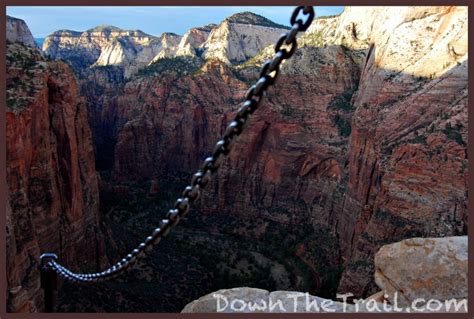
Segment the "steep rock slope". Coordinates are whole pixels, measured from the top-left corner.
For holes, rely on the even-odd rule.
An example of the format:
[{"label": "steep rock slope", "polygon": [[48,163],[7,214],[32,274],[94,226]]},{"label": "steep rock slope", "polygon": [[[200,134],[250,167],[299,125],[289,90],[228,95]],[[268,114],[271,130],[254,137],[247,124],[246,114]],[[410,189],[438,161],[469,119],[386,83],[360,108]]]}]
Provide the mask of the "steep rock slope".
[{"label": "steep rock slope", "polygon": [[[38,50],[21,43],[8,43],[7,48],[7,89],[6,136],[8,201],[7,206],[7,310],[13,312],[33,312],[41,309],[43,305],[40,287],[38,263],[40,254],[46,252],[56,252],[63,263],[75,269],[94,270],[105,263],[104,242],[99,220],[98,182],[94,164],[94,157],[90,130],[87,119],[87,108],[79,93],[75,78],[69,67],[61,62],[50,62],[44,59]],[[25,38],[28,34],[16,38]]]},{"label": "steep rock slope", "polygon": [[270,44],[275,42],[279,35],[284,32],[287,27],[277,24],[261,16],[248,12],[236,14],[226,19],[218,26],[212,30],[208,38],[201,48],[204,50],[203,56],[207,59],[217,59],[227,64],[238,62],[242,62],[254,56],[261,50]]},{"label": "steep rock slope", "polygon": [[343,240],[351,244],[343,247],[348,264],[340,285],[341,291],[349,291],[361,295],[370,290],[373,285],[370,275],[373,271],[371,260],[375,252],[382,244],[404,238],[410,234],[428,236],[445,236],[463,234],[467,231],[467,33],[467,7],[417,7],[401,9],[402,14],[396,14],[395,9],[368,11],[373,22],[369,33],[364,23],[360,21],[364,8],[350,8],[341,18],[341,38],[346,42],[351,36],[356,45],[361,42],[374,43],[369,47],[368,56],[360,80],[359,89],[354,98],[355,113],[353,119],[351,141],[348,156],[348,190],[342,215],[347,227]]},{"label": "steep rock slope", "polygon": [[160,50],[151,61],[149,60],[148,64],[150,64],[154,62],[159,59],[165,58],[172,57],[176,56],[179,46],[182,37],[172,33],[165,33],[160,36],[161,46]]},{"label": "steep rock slope", "polygon": [[87,67],[94,63],[99,57],[103,48],[115,39],[119,37],[125,37],[137,45],[148,43],[152,40],[151,36],[147,35],[140,31],[125,31],[113,26],[104,25],[82,32],[67,30],[59,30],[46,37],[42,48],[45,53],[49,56],[56,59],[63,59],[74,63],[74,66],[81,68]]},{"label": "steep rock slope", "polygon": [[186,32],[183,36],[179,44],[176,54],[176,56],[196,56],[200,53],[199,48],[207,39],[211,31],[217,25],[210,24],[205,26],[191,29]]},{"label": "steep rock slope", "polygon": [[164,33],[159,37],[152,40],[148,43],[146,45],[138,46],[127,37],[119,37],[110,42],[103,50],[97,61],[92,66],[122,66],[124,69],[124,76],[128,78],[142,68],[158,59],[176,55],[177,48],[181,37],[175,34],[169,33]]},{"label": "steep rock slope", "polygon": [[[349,149],[347,155],[344,196],[340,200],[341,206],[335,209],[336,231],[339,238],[345,268],[340,285],[340,292],[351,292],[358,296],[368,295],[376,289],[372,277],[374,252],[383,244],[413,235],[440,236],[464,234],[467,228],[467,18],[466,7],[401,7],[396,9],[347,7],[340,17],[317,19],[300,39],[301,46],[327,47],[333,45],[341,46],[353,52],[364,52],[353,57],[362,69],[357,89],[347,105],[355,111],[349,127],[351,132]],[[259,64],[271,55],[271,48],[267,48],[244,66]],[[295,59],[287,62],[297,74],[304,66]],[[342,99],[335,103],[343,107]],[[319,55],[318,60],[327,59]]]},{"label": "steep rock slope", "polygon": [[19,42],[31,47],[38,48],[31,33],[28,27],[24,21],[13,17],[7,16],[6,25],[7,23],[6,30],[7,34],[6,35],[6,39],[11,42]]}]

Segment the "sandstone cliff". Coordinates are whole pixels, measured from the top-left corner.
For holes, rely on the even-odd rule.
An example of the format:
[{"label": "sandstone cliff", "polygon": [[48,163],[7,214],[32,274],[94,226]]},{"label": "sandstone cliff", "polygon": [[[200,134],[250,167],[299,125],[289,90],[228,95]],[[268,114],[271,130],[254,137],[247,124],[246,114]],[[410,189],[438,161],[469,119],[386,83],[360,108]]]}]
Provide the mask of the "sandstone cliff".
[{"label": "sandstone cliff", "polygon": [[43,45],[43,51],[49,56],[56,59],[64,59],[80,70],[92,66],[119,66],[123,68],[124,76],[128,79],[140,69],[161,59],[182,56],[200,57],[201,55],[206,59],[218,59],[228,64],[244,61],[254,56],[262,49],[272,43],[287,27],[275,23],[261,16],[248,12],[244,12],[231,16],[218,25],[209,25],[191,29],[182,37],[172,33],[165,33],[157,37],[146,34],[139,30],[135,31],[123,30],[113,26],[104,25],[82,32],[63,30],[57,31],[47,37]]},{"label": "sandstone cliff", "polygon": [[371,43],[362,72],[358,92],[354,95],[353,104],[356,109],[352,122],[351,142],[348,154],[348,188],[341,216],[346,221],[340,230],[342,242],[351,243],[343,246],[347,266],[340,285],[340,290],[363,294],[369,290],[372,267],[361,265],[361,260],[371,259],[375,251],[383,244],[412,235],[444,236],[464,234],[467,228],[467,17],[466,7],[413,7],[396,11],[375,9],[369,13],[374,22],[369,30],[361,20],[362,12],[368,13],[361,8],[350,8],[341,18],[341,25],[338,29],[341,41],[347,41],[351,36],[355,45],[365,42]]},{"label": "sandstone cliff", "polygon": [[[20,43],[7,43],[7,80],[6,139],[8,199],[7,206],[7,310],[11,312],[34,312],[42,309],[43,305],[39,279],[39,255],[45,252],[56,252],[63,263],[75,269],[93,270],[105,263],[103,234],[100,229],[98,183],[94,165],[94,156],[90,130],[87,119],[87,109],[72,71],[65,63],[48,61],[41,56],[40,51]],[[18,35],[19,39],[28,37],[29,32]]]},{"label": "sandstone cliff", "polygon": [[275,42],[279,35],[285,31],[286,27],[277,24],[261,16],[248,12],[236,14],[226,19],[218,26],[212,30],[206,42],[201,45],[204,51],[203,56],[207,59],[217,59],[227,64],[239,62],[242,62],[256,55],[257,53],[270,44]]},{"label": "sandstone cliff", "polygon": [[148,65],[153,63],[158,60],[164,58],[172,57],[176,56],[177,52],[179,49],[179,45],[182,38],[182,37],[172,33],[165,33],[160,36],[161,42],[161,46],[160,50],[151,61],[149,59],[148,61]]},{"label": "sandstone cliff", "polygon": [[6,24],[6,40],[12,42],[19,42],[31,47],[38,48],[31,33],[25,22],[23,20],[8,16],[7,15]]},{"label": "sandstone cliff", "polygon": [[191,29],[186,32],[183,36],[181,40],[177,51],[175,56],[197,56],[199,53],[199,48],[207,39],[212,29],[216,27],[213,23],[205,26]]},{"label": "sandstone cliff", "polygon": [[128,78],[142,68],[158,59],[175,55],[178,48],[178,44],[181,38],[180,36],[170,33],[163,33],[160,37],[156,38],[145,44],[138,46],[134,41],[130,41],[130,38],[121,36],[108,43],[101,52],[101,54],[93,66],[122,66],[124,69],[124,76]]},{"label": "sandstone cliff", "polygon": [[123,30],[113,26],[104,25],[82,32],[63,30],[57,31],[47,37],[43,45],[43,51],[49,56],[55,59],[63,59],[71,63],[76,69],[80,70],[92,66],[119,66],[123,68],[124,75],[128,77],[139,69],[149,64],[152,59],[159,54],[174,54],[177,49],[177,45],[181,37],[174,34],[165,33],[159,37],[149,35],[139,30]]}]

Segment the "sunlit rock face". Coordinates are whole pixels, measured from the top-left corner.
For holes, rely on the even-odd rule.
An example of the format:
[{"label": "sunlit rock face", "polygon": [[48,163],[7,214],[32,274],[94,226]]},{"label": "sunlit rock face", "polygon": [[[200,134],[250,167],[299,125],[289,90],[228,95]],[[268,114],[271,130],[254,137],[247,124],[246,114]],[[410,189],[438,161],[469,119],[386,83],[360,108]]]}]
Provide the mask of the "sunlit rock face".
[{"label": "sunlit rock face", "polygon": [[22,43],[28,46],[32,47],[37,48],[37,46],[31,33],[31,32],[26,24],[23,20],[8,16],[7,15],[6,24],[6,40],[10,42],[15,42]]},{"label": "sunlit rock face", "polygon": [[277,40],[279,35],[285,31],[286,27],[276,24],[265,18],[249,12],[234,15],[226,19],[218,26],[212,30],[207,41],[201,46],[204,50],[203,56],[207,59],[216,59],[228,64],[238,62],[242,62],[254,56],[265,47],[273,43]]},{"label": "sunlit rock face", "polygon": [[124,68],[124,77],[128,78],[140,69],[161,58],[172,57],[176,54],[181,37],[175,34],[169,33],[165,33],[157,38],[153,38],[148,42],[137,45],[138,44],[129,37],[118,37],[108,44],[102,51],[99,57],[93,66],[119,66]]},{"label": "sunlit rock face", "polygon": [[171,58],[176,56],[179,46],[182,37],[172,33],[165,33],[160,36],[160,42],[161,46],[158,52],[152,59],[148,59],[148,64],[152,64],[159,59],[166,58]]},{"label": "sunlit rock face", "polygon": [[131,44],[139,46],[150,43],[153,37],[140,31],[130,31],[122,30],[116,27],[107,25],[104,25],[82,32],[67,30],[59,30],[46,37],[43,46],[43,51],[49,56],[56,59],[63,59],[72,63],[78,67],[87,67],[93,64],[99,57],[103,49],[116,39],[121,38],[126,38]]},{"label": "sunlit rock face", "polygon": [[418,304],[425,306],[430,299],[442,301],[451,300],[468,300],[468,239],[466,235],[442,238],[412,238],[388,245],[382,247],[375,255],[375,280],[378,286],[387,294],[387,298],[394,304],[396,295],[398,304],[402,307],[411,306],[416,300],[424,299]]},{"label": "sunlit rock face", "polygon": [[69,62],[78,69],[83,69],[92,66],[104,67],[111,66],[118,66],[123,68],[124,76],[129,77],[141,68],[146,67],[156,56],[166,57],[175,55],[181,37],[175,34],[169,33],[165,33],[158,37],[149,35],[139,30],[133,31],[127,30],[123,30],[113,26],[104,25],[82,32],[63,30],[57,31],[47,37],[43,45],[43,51],[49,56],[56,59],[63,59]]},{"label": "sunlit rock face", "polygon": [[205,26],[191,29],[184,34],[181,40],[177,51],[175,56],[198,56],[200,53],[199,48],[207,39],[210,33],[217,25],[213,24],[210,24]]},{"label": "sunlit rock face", "polygon": [[82,32],[67,30],[59,30],[48,36],[43,45],[43,50],[47,55],[57,59],[64,59],[70,62],[77,68],[81,69],[91,66],[119,66],[123,68],[125,77],[129,78],[140,69],[161,59],[182,56],[200,57],[202,54],[205,59],[217,59],[226,63],[242,62],[256,55],[261,49],[274,42],[287,27],[275,23],[263,17],[249,12],[232,15],[217,26],[212,24],[191,29],[182,37],[172,33],[163,33],[160,37],[151,36],[139,30],[135,31],[123,30],[113,26],[104,25]]},{"label": "sunlit rock face", "polygon": [[[361,8],[349,8],[341,17],[341,24],[337,30],[338,39],[344,43],[358,45],[362,42],[370,43],[357,91],[353,99],[356,109],[352,121],[352,131],[348,156],[348,187],[345,207],[342,212],[347,230],[340,234],[343,241],[351,245],[343,245],[348,265],[340,283],[340,291],[351,291],[358,294],[363,294],[370,289],[372,267],[357,267],[349,265],[362,265],[361,260],[370,260],[379,245],[405,237],[409,233],[426,236],[445,236],[465,233],[467,228],[467,75],[467,7],[404,7],[399,10],[390,7],[383,11],[378,8],[366,11]],[[365,12],[374,22],[369,32],[361,16]]]}]

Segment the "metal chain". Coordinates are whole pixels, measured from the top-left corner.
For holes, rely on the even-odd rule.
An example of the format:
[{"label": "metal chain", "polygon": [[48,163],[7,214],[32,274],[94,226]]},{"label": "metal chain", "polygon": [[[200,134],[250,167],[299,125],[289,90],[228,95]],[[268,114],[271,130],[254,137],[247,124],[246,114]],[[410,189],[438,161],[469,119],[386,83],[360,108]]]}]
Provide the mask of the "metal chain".
[{"label": "metal chain", "polygon": [[[105,281],[116,277],[133,266],[159,243],[161,239],[167,235],[189,211],[190,205],[198,199],[211,178],[211,174],[217,171],[226,155],[228,155],[235,140],[241,134],[248,119],[257,109],[262,99],[264,93],[275,81],[278,75],[281,63],[292,56],[297,46],[296,35],[307,30],[314,18],[315,14],[312,6],[299,6],[294,11],[290,20],[292,26],[290,30],[280,36],[275,46],[275,54],[272,59],[264,63],[257,82],[249,88],[245,96],[245,100],[228,126],[221,140],[217,141],[211,156],[204,160],[200,169],[192,177],[191,184],[185,188],[181,198],[177,199],[174,208],[170,209],[165,218],[145,241],[124,258],[103,272],[83,274],[75,273],[58,263],[56,254],[47,253],[41,256],[41,264],[44,269],[53,270],[62,277],[73,282],[84,283],[95,283]],[[301,14],[306,17],[306,21],[296,18]],[[283,44],[290,48],[282,48]]]}]

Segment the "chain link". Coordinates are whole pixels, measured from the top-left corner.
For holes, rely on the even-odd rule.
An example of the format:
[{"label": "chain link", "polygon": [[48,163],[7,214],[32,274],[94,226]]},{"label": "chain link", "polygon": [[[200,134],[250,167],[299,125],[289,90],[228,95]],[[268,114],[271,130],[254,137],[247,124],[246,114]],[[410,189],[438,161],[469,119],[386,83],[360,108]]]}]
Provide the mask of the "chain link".
[{"label": "chain link", "polygon": [[[174,208],[169,210],[166,217],[145,241],[124,258],[103,272],[85,274],[75,273],[71,271],[57,262],[57,256],[53,254],[43,254],[47,259],[42,266],[54,270],[58,275],[73,282],[84,283],[95,283],[105,281],[116,277],[130,268],[134,265],[157,245],[179,222],[189,211],[191,204],[200,198],[202,191],[210,181],[211,175],[217,171],[226,155],[228,155],[235,140],[242,132],[250,116],[258,107],[266,90],[275,83],[282,62],[292,56],[297,46],[296,34],[307,30],[314,18],[315,14],[312,6],[299,6],[294,11],[290,20],[292,27],[290,31],[281,35],[276,44],[274,57],[263,65],[257,82],[251,86],[245,95],[245,100],[226,129],[222,138],[216,144],[211,156],[204,160],[199,171],[194,174],[190,185],[186,187],[182,194],[183,197],[177,199]],[[297,18],[301,13],[307,16],[306,21]],[[282,48],[283,45],[290,46],[289,49]]]}]

